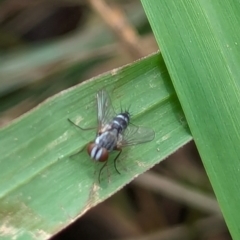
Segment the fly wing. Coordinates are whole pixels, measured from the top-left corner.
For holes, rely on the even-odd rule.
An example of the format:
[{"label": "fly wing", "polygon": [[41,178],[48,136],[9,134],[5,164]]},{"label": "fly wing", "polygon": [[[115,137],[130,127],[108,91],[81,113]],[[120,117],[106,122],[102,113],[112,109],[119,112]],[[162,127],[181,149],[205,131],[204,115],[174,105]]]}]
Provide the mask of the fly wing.
[{"label": "fly wing", "polygon": [[98,125],[99,129],[102,129],[105,125],[110,123],[116,115],[112,105],[111,100],[108,94],[105,90],[100,90],[97,94],[97,100],[98,118]]},{"label": "fly wing", "polygon": [[120,142],[121,147],[129,146],[144,143],[151,141],[155,138],[155,133],[152,129],[144,127],[138,126],[131,124],[127,127],[127,128],[123,134],[123,137],[121,143]]}]

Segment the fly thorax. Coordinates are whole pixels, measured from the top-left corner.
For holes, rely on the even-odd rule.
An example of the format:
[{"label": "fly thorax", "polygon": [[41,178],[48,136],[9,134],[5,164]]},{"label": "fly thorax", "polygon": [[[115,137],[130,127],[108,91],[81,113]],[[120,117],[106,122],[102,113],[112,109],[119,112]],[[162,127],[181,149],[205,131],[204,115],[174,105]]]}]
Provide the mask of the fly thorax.
[{"label": "fly thorax", "polygon": [[103,148],[107,149],[108,152],[112,151],[116,146],[117,144],[118,138],[118,134],[116,129],[112,129],[112,130],[107,131],[103,133],[95,139],[95,144],[98,145],[99,148]]}]

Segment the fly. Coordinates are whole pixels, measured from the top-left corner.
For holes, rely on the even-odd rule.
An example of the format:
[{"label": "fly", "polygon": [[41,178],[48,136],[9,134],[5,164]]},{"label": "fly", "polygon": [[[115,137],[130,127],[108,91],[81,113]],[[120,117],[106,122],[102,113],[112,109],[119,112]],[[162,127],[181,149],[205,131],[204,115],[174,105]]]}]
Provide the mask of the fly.
[{"label": "fly", "polygon": [[[129,146],[135,145],[148,142],[154,140],[155,134],[153,130],[149,128],[142,127],[131,124],[130,121],[131,116],[128,110],[122,111],[118,114],[116,114],[112,105],[111,100],[108,94],[105,90],[100,90],[97,94],[97,110],[98,124],[95,141],[90,142],[87,146],[87,151],[90,157],[94,160],[98,162],[105,162],[100,170],[99,175],[99,183],[100,181],[100,176],[103,169],[107,164],[110,152],[115,151],[119,152],[114,159],[114,166],[117,172],[120,174],[116,166],[116,162],[122,152],[122,148]],[[88,130],[82,128],[74,123],[69,119],[68,119],[71,123],[83,130]]]}]

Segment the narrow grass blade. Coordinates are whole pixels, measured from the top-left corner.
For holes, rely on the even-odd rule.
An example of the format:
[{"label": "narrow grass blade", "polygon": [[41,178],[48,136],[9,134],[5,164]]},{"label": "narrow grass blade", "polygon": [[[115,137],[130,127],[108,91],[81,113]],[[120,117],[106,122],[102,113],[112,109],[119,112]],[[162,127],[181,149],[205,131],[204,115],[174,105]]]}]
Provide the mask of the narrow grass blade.
[{"label": "narrow grass blade", "polygon": [[238,211],[240,207],[239,195],[240,183],[239,165],[240,161],[240,106],[240,77],[240,33],[238,29],[240,25],[240,6],[238,0],[207,1],[203,0],[183,1],[152,1],[142,0],[142,2],[161,50],[174,86],[200,154],[229,228],[234,239],[239,239],[240,233],[239,223],[240,215]]}]

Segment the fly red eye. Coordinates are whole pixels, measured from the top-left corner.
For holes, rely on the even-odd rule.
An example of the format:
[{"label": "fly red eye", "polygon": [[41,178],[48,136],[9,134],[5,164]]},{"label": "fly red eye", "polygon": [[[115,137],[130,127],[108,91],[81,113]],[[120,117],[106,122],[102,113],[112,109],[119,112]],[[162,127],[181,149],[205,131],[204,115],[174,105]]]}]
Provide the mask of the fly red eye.
[{"label": "fly red eye", "polygon": [[102,152],[101,151],[101,155],[99,159],[100,162],[104,162],[108,160],[108,153],[107,149],[103,148],[101,148]]},{"label": "fly red eye", "polygon": [[108,153],[107,149],[99,147],[98,145],[92,142],[90,143],[89,143],[87,147],[87,151],[89,155],[91,158],[96,160],[97,161],[103,162],[108,160]]},{"label": "fly red eye", "polygon": [[87,151],[90,157],[91,155],[92,149],[95,148],[93,147],[97,145],[93,142],[90,142],[87,147]]}]

